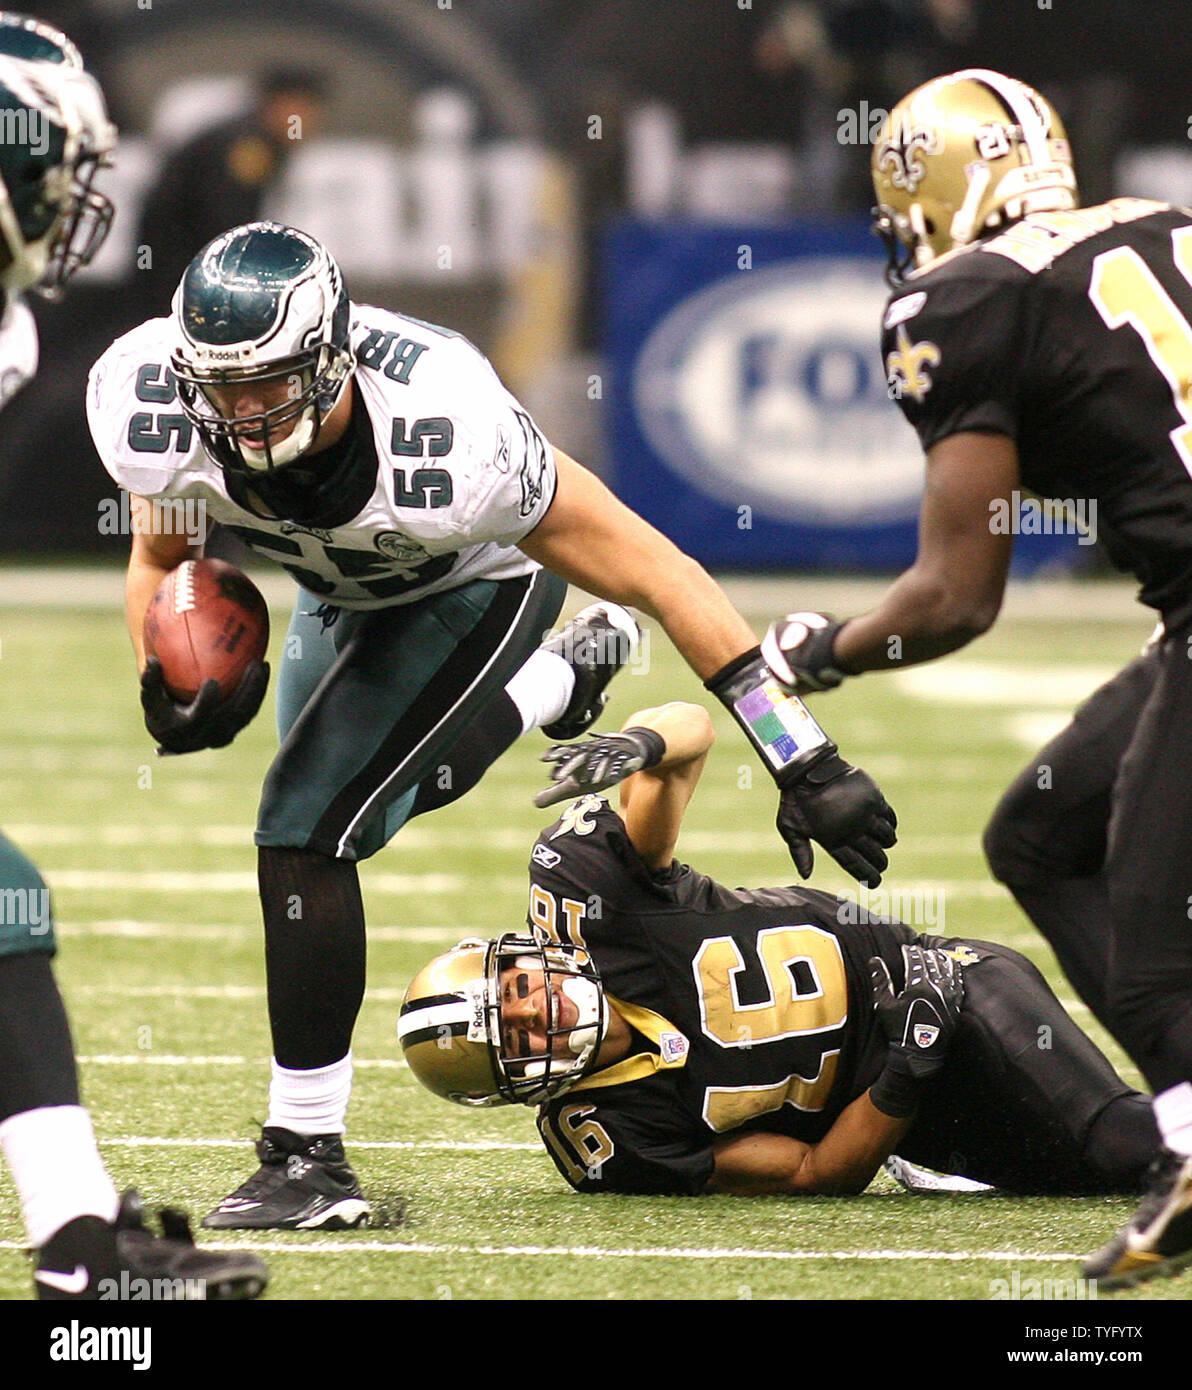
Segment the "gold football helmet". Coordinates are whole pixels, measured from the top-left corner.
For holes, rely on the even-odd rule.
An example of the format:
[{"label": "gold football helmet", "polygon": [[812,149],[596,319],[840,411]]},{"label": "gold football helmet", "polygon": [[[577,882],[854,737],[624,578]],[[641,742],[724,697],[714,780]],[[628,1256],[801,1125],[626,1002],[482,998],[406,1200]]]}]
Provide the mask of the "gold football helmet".
[{"label": "gold football helmet", "polygon": [[[545,941],[533,936],[507,933],[491,941],[468,939],[429,963],[412,981],[399,1012],[398,1037],[415,1078],[437,1095],[464,1105],[489,1106],[516,1103],[536,1106],[568,1089],[594,1066],[608,1023],[608,1007],[596,968],[584,949]],[[516,1029],[502,1027],[502,973],[512,970],[541,973],[551,1017],[545,1023],[545,1052],[521,1050]],[[573,1019],[564,1026],[562,997]]]},{"label": "gold football helmet", "polygon": [[1069,209],[1077,206],[1077,189],[1069,142],[1057,112],[1036,90],[1014,79],[983,69],[968,69],[927,82],[902,99],[885,119],[874,143],[871,166],[876,198],[874,226],[891,253],[887,278],[897,286],[911,267],[923,268],[940,256],[1035,211]]}]

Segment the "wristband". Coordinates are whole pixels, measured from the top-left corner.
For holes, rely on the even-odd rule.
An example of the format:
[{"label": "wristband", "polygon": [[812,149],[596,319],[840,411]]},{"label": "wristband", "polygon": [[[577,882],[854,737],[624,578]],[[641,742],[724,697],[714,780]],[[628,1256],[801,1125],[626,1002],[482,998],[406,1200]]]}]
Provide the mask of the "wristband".
[{"label": "wristband", "polygon": [[646,744],[647,753],[643,768],[649,768],[658,764],[666,754],[666,744],[664,738],[656,730],[643,726],[631,726],[620,731],[624,735],[632,735]]},{"label": "wristband", "polygon": [[705,687],[723,703],[740,725],[780,786],[797,779],[813,762],[836,751],[836,747],[798,697],[789,694],[775,678],[755,647],[729,663],[705,682]]},{"label": "wristband", "polygon": [[920,1101],[926,1078],[914,1075],[907,1063],[907,1057],[899,1055],[900,1050],[892,1047],[885,1067],[869,1089],[869,1098],[874,1107],[890,1118],[903,1119],[913,1115]]}]

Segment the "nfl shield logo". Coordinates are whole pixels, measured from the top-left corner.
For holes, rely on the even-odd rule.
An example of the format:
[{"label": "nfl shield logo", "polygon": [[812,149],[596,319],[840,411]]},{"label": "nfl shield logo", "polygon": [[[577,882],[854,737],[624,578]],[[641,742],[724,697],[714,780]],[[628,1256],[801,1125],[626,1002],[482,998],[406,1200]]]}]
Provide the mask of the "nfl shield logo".
[{"label": "nfl shield logo", "polygon": [[659,1045],[663,1066],[672,1066],[683,1062],[689,1049],[689,1043],[685,1036],[678,1032],[664,1031],[659,1035]]},{"label": "nfl shield logo", "polygon": [[935,1025],[918,1024],[914,1030],[914,1043],[921,1048],[929,1048],[935,1041],[939,1035],[940,1029]]}]

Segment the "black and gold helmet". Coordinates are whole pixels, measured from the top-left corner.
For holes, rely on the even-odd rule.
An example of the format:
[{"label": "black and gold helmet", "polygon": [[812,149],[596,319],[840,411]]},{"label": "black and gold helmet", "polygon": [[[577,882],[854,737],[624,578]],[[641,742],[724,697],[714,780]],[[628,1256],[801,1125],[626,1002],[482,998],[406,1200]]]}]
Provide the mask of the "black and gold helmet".
[{"label": "black and gold helmet", "polygon": [[990,70],[968,69],[929,81],[901,100],[885,119],[874,142],[871,165],[876,197],[874,225],[890,252],[889,280],[897,285],[911,268],[924,268],[940,256],[1036,211],[1073,209],[1077,204],[1077,189],[1069,142],[1058,115],[1048,101],[1028,85]]},{"label": "black and gold helmet", "polygon": [[[608,1008],[597,970],[585,949],[508,932],[492,941],[469,939],[429,963],[413,979],[401,1007],[397,1032],[407,1061],[417,1080],[437,1095],[465,1106],[491,1106],[515,1103],[536,1106],[568,1089],[593,1068],[607,1027]],[[564,1024],[562,1007],[553,1010],[546,1032],[547,1051],[532,1054],[519,1051],[502,1024],[502,974],[512,969],[541,972],[551,997],[565,996],[570,1019]]]}]

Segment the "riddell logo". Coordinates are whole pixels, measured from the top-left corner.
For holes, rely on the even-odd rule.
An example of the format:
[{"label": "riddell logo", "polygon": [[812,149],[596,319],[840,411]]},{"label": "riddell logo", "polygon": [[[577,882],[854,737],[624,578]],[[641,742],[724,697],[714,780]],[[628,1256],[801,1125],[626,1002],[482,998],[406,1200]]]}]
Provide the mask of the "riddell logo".
[{"label": "riddell logo", "polygon": [[220,348],[203,345],[196,345],[196,355],[201,356],[203,363],[234,362],[240,362],[249,360],[254,356],[252,347],[238,347]]}]

